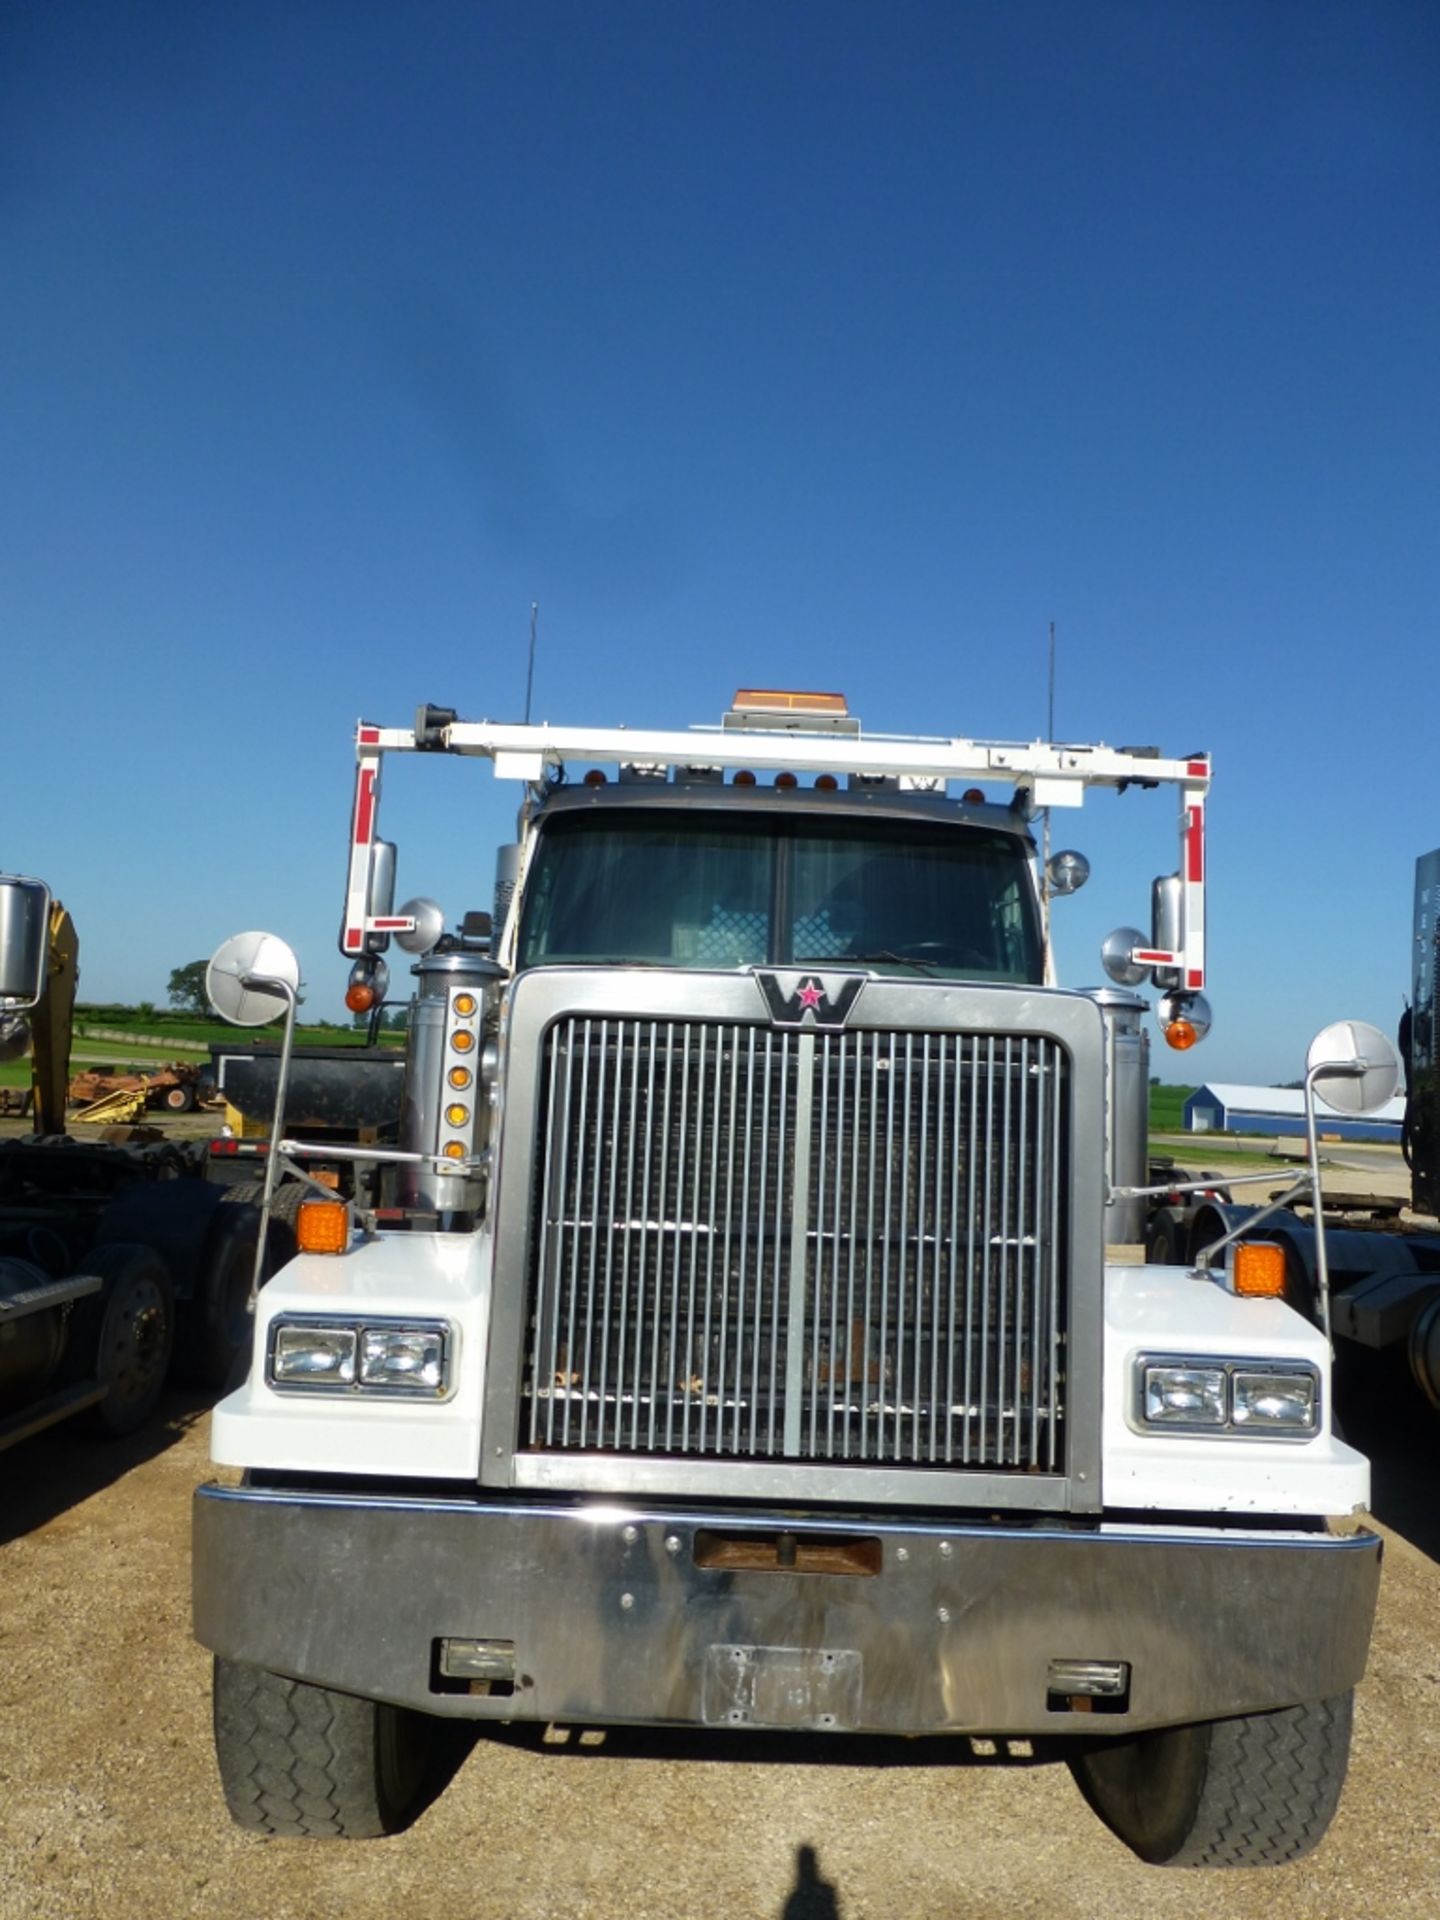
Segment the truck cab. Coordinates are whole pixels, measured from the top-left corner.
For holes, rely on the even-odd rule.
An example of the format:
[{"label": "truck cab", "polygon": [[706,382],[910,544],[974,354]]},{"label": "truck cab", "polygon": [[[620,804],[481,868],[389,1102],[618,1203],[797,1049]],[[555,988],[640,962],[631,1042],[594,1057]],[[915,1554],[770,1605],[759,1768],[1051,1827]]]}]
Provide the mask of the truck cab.
[{"label": "truck cab", "polygon": [[[1317,1841],[1338,1798],[1378,1580],[1378,1541],[1359,1524],[1369,1470],[1330,1430],[1326,1342],[1278,1297],[1248,1297],[1234,1274],[1136,1265],[1123,1240],[1144,1077],[1118,1070],[1137,1044],[1136,996],[1054,987],[1043,933],[1050,900],[1084,863],[1036,851],[1035,808],[1076,803],[1090,785],[1180,788],[1180,872],[1157,884],[1150,935],[1121,928],[1111,971],[1160,986],[1162,1021],[1188,1040],[1203,1032],[1204,756],[865,735],[842,709],[738,705],[723,728],[669,735],[497,727],[426,707],[411,730],[361,726],[342,942],[354,991],[375,988],[392,937],[417,956],[401,1148],[378,1154],[374,1204],[301,1207],[299,1256],[259,1294],[251,1379],[216,1410],[213,1455],[241,1478],[199,1490],[195,1519],[196,1633],[215,1654],[217,1757],[233,1817],[260,1833],[356,1835],[394,1830],[416,1799],[424,1731],[440,1718],[1067,1739],[1084,1792],[1141,1857],[1176,1864],[1256,1864],[1295,1857]],[[380,754],[393,750],[472,752],[526,785],[517,844],[502,855],[494,924],[449,935],[426,900],[393,907],[390,857],[375,854]],[[323,1782],[302,1782],[307,1714],[335,1728]],[[294,1767],[260,1764],[279,1726]],[[1264,1802],[1243,1830],[1232,1817],[1237,1792]]]}]

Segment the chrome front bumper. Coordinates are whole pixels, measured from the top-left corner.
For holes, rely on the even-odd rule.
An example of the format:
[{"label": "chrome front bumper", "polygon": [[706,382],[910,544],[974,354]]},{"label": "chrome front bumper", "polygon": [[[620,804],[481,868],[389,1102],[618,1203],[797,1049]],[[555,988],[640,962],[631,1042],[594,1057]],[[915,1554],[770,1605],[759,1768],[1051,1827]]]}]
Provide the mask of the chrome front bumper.
[{"label": "chrome front bumper", "polygon": [[[896,1733],[1112,1733],[1278,1707],[1345,1691],[1362,1677],[1378,1585],[1380,1541],[1368,1532],[1350,1536],[1130,1527],[1088,1532],[710,1512],[204,1487],[194,1501],[194,1613],[197,1638],[219,1655],[334,1688],[444,1715],[547,1722],[781,1726]],[[1047,1682],[1053,1661],[1127,1662],[1131,1689],[1122,1713],[1057,1710]],[[438,1677],[441,1641],[476,1640],[514,1646],[514,1692],[457,1691]]]}]

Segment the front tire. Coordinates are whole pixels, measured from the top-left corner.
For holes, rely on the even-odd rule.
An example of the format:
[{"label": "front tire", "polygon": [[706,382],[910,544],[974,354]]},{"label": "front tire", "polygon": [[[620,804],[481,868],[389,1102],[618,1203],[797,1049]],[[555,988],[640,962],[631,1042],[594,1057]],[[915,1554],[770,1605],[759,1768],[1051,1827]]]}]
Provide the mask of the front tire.
[{"label": "front tire", "polygon": [[1070,1761],[1072,1773],[1090,1805],[1125,1844],[1148,1863],[1179,1867],[1251,1867],[1276,1865],[1304,1856],[1321,1841],[1335,1812],[1346,1773],[1351,1732],[1353,1694],[1349,1692],[1324,1701],[1192,1726],[1158,1730],[1123,1740],[1098,1742]]},{"label": "front tire", "polygon": [[427,1716],[217,1658],[214,1664],[214,1738],[219,1771],[231,1817],[243,1828],[264,1835],[321,1838],[375,1838],[400,1831],[417,1810],[429,1767],[433,1727]]}]

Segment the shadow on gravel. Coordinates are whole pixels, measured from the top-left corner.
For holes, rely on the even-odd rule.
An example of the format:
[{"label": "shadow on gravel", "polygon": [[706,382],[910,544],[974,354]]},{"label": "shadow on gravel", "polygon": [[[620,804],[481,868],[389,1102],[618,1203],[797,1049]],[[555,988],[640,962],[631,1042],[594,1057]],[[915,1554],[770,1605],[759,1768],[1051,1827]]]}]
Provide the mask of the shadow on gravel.
[{"label": "shadow on gravel", "polygon": [[164,1453],[209,1412],[216,1395],[190,1389],[167,1389],[156,1414],[138,1433],[119,1439],[91,1439],[72,1422],[59,1425],[0,1453],[0,1546],[33,1531],[107,1487],[134,1468]]},{"label": "shadow on gravel", "polygon": [[459,1723],[466,1732],[466,1755],[482,1741],[502,1744],[518,1752],[529,1751],[546,1764],[637,1760],[709,1765],[749,1765],[934,1770],[937,1766],[1029,1768],[1061,1763],[1074,1746],[1060,1740],[972,1738],[958,1735],[912,1737],[754,1730],[630,1727],[608,1727],[472,1724]]},{"label": "shadow on gravel", "polygon": [[1434,1496],[1440,1469],[1440,1414],[1429,1406],[1410,1376],[1403,1354],[1351,1354],[1339,1387],[1341,1412],[1347,1441],[1370,1458],[1372,1466],[1372,1510],[1376,1518],[1440,1563],[1440,1505]]},{"label": "shadow on gravel", "polygon": [[804,1844],[797,1848],[796,1867],[796,1885],[781,1910],[780,1920],[841,1920],[841,1912],[835,1887],[820,1876],[818,1857],[812,1845]]}]

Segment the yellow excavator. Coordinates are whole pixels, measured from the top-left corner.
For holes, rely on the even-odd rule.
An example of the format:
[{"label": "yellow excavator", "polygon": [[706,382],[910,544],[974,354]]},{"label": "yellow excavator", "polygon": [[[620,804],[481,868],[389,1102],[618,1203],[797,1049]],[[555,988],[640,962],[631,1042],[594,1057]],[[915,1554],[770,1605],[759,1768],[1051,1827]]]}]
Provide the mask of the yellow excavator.
[{"label": "yellow excavator", "polygon": [[[7,968],[0,977],[0,1060],[12,1060],[31,1048],[31,1111],[37,1136],[63,1135],[78,968],[79,943],[73,920],[63,903],[46,894],[43,903],[32,896],[11,900],[10,890],[0,885],[0,952],[7,938],[24,946],[12,962],[17,978]],[[35,979],[35,927],[44,929],[40,977]],[[30,1000],[25,988],[33,982],[38,988],[34,1000],[22,1009],[17,1004]],[[24,965],[28,960],[31,977],[24,977]]]},{"label": "yellow excavator", "polygon": [[221,1386],[249,1345],[251,1284],[260,1217],[257,1209],[206,1179],[202,1146],[158,1140],[140,1146],[66,1138],[65,1110],[78,964],[78,939],[70,914],[41,881],[0,873],[0,1061],[32,1052],[33,1133],[0,1142],[0,1450],[74,1414],[101,1434],[126,1434],[150,1418],[171,1369],[204,1385]]}]

